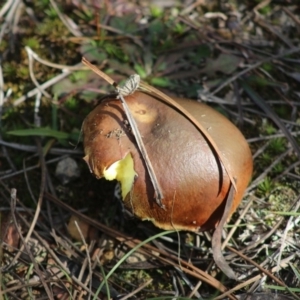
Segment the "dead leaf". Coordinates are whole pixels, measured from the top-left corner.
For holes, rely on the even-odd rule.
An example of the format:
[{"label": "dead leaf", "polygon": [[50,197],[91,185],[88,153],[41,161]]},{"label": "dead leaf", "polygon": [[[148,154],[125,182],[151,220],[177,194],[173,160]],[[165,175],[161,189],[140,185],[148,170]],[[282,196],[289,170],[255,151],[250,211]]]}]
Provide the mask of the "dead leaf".
[{"label": "dead leaf", "polygon": [[75,223],[75,221],[78,225],[78,227],[79,227],[84,239],[87,240],[88,238],[89,231],[90,227],[90,225],[74,215],[72,215],[69,221],[67,228],[69,233],[72,238],[78,241],[82,241],[82,238]]}]

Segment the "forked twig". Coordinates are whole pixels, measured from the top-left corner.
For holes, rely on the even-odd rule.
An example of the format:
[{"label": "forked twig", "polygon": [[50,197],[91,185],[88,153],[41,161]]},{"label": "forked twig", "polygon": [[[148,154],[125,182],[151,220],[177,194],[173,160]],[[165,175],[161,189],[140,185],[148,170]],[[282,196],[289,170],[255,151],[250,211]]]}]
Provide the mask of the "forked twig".
[{"label": "forked twig", "polygon": [[124,86],[120,87],[114,80],[96,67],[83,57],[82,59],[82,63],[89,67],[93,71],[105,80],[111,85],[114,86],[118,94],[118,98],[119,98],[122,104],[127,118],[130,125],[136,141],[139,149],[145,162],[155,193],[155,197],[157,204],[162,208],[166,207],[162,204],[163,194],[151,162],[148,155],[141,136],[136,123],[124,98],[124,96],[127,96],[135,92],[139,86],[140,80],[139,75],[133,75],[125,82]]}]

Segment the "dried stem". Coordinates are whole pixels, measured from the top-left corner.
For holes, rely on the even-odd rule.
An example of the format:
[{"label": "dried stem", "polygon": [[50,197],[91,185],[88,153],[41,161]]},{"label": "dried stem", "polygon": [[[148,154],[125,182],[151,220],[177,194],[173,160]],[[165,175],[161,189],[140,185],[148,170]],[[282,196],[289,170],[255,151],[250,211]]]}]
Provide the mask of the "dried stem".
[{"label": "dried stem", "polygon": [[[126,82],[124,87],[119,87],[117,83],[110,77],[100,70],[94,65],[93,65],[87,60],[83,56],[82,63],[89,67],[93,71],[105,80],[110,84],[115,87],[118,93],[118,97],[121,101],[127,118],[132,130],[134,136],[147,168],[155,193],[155,198],[157,203],[161,208],[165,208],[161,201],[163,198],[163,194],[151,162],[139,131],[136,123],[124,98],[123,95],[128,95],[134,93],[139,86],[139,76],[135,75]],[[134,80],[135,77],[136,83]]]},{"label": "dried stem", "polygon": [[142,139],[140,134],[138,130],[137,124],[132,116],[128,106],[122,94],[118,94],[121,101],[129,123],[136,140],[139,149],[142,155],[146,165],[155,193],[155,198],[157,203],[161,208],[165,208],[166,207],[162,204],[163,194],[151,162],[148,155]]}]

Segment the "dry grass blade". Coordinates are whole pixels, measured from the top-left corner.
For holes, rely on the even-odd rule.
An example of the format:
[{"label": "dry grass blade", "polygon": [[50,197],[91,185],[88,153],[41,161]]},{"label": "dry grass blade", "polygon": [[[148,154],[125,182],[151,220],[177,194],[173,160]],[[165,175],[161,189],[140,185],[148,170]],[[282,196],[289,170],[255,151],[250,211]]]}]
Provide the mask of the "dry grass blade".
[{"label": "dry grass blade", "polygon": [[229,216],[234,197],[234,188],[232,184],[231,184],[229,192],[226,201],[226,203],[224,211],[222,218],[219,223],[215,230],[212,238],[212,242],[213,256],[216,263],[219,268],[230,278],[235,280],[237,279],[233,271],[229,266],[224,257],[222,253],[222,249],[221,242],[223,228]]},{"label": "dry grass blade", "polygon": [[270,62],[270,61],[282,58],[282,57],[291,55],[299,52],[300,50],[299,46],[283,53],[281,53],[277,55],[271,55],[264,59],[255,63],[252,65],[244,69],[238,73],[226,80],[214,90],[210,93],[209,92],[209,96],[213,96],[214,95],[220,91],[229,84],[240,78],[242,78],[243,75],[248,73],[250,71],[254,70],[259,67],[264,63]]},{"label": "dry grass blade", "polygon": [[[40,85],[39,84],[39,88],[35,88],[24,95],[23,95],[17,99],[13,102],[13,106],[18,106],[22,103],[27,99],[37,95],[40,91],[40,89],[45,89],[60,81],[71,74],[72,72],[73,74],[73,70],[64,70],[62,73],[52,78]],[[77,69],[77,65],[78,67],[82,64],[80,63],[81,64],[76,64],[73,69]]]},{"label": "dry grass blade", "polygon": [[[218,299],[239,299],[260,297],[284,299],[290,297],[299,298],[299,242],[300,138],[299,134],[300,98],[299,86],[300,78],[300,29],[299,6],[295,1],[216,1],[191,0],[172,1],[172,7],[160,0],[149,6],[150,1],[113,0],[109,1],[37,1],[5,0],[0,3],[0,216],[2,246],[0,250],[1,299],[45,298],[135,298],[139,299],[170,298],[196,299],[200,297]],[[214,262],[211,247],[211,233],[174,233],[144,245],[114,272],[97,296],[96,291],[112,267],[129,251],[158,232],[148,223],[124,217],[113,195],[113,182],[95,181],[82,161],[83,152],[80,142],[75,149],[67,140],[52,140],[47,136],[42,136],[38,145],[34,136],[12,136],[7,132],[42,123],[44,127],[70,134],[72,141],[80,131],[83,119],[94,107],[100,94],[106,95],[112,91],[123,96],[118,104],[123,115],[122,102],[127,101],[126,93],[135,90],[137,84],[130,85],[125,94],[117,84],[134,72],[143,78],[138,90],[160,99],[180,113],[205,135],[216,160],[226,168],[226,161],[209,140],[209,132],[199,126],[179,107],[172,105],[170,95],[197,100],[215,108],[238,126],[249,143],[253,154],[254,170],[252,182],[246,191],[244,199],[222,232],[224,240],[222,251],[239,282],[226,278],[221,281],[222,273]],[[56,164],[68,155],[75,159],[81,172],[81,177],[64,185],[56,175]],[[95,235],[73,240],[65,224],[69,221],[70,214],[76,214],[87,221]],[[97,65],[93,71],[79,60],[83,57]],[[18,198],[11,194],[11,186],[18,190]],[[130,259],[142,257],[143,261],[132,264]],[[226,169],[233,183],[234,173]],[[104,260],[106,254],[112,255],[112,260]],[[102,82],[104,77],[113,88]],[[22,234],[23,242],[15,236]],[[35,246],[43,251],[37,254]],[[167,190],[163,189],[164,195],[167,200]]]},{"label": "dry grass blade", "polygon": [[155,198],[158,205],[163,209],[165,208],[162,202],[163,197],[163,193],[160,185],[149,157],[140,134],[136,123],[124,98],[122,94],[119,94],[119,98],[121,99],[123,107],[133,132],[139,149],[142,155],[152,182],[155,193]]},{"label": "dry grass blade", "polygon": [[[90,299],[92,290],[92,264],[90,255],[89,248],[87,244],[83,234],[80,227],[77,222],[78,221],[75,221],[75,225],[79,233],[86,251],[86,258],[83,265],[82,264],[82,268],[78,277],[79,280],[81,280],[85,270],[85,264],[88,264],[88,275],[86,281],[86,283],[89,283],[89,294],[88,299]],[[75,289],[73,297],[75,300],[77,292]],[[80,297],[78,298],[80,298],[84,295],[80,295]]]},{"label": "dry grass blade", "polygon": [[[35,271],[36,271],[49,298],[50,299],[54,299],[54,297],[52,291],[49,287],[44,278],[41,270],[32,253],[31,254],[31,250],[28,246],[27,243],[30,235],[28,234],[24,240],[24,238],[17,224],[17,221],[15,215],[15,208],[17,200],[17,193],[16,189],[12,189],[11,192],[11,197],[12,217],[13,217],[16,228],[22,241],[22,246],[19,252],[20,255],[23,248],[24,249],[25,248],[27,254],[30,258],[32,263],[33,263]],[[18,257],[14,257],[15,261],[17,261]],[[32,229],[35,226],[31,226]]]},{"label": "dry grass blade", "polygon": [[[160,253],[160,256],[155,256],[155,259],[159,260],[165,264],[178,267],[182,269],[185,273],[205,282],[222,292],[226,292],[226,287],[219,281],[207,273],[198,268],[192,264],[184,260],[178,258],[178,256],[172,255],[170,253],[161,250],[146,243],[139,251],[148,256],[152,257],[154,253]],[[89,224],[111,236],[115,238],[119,241],[125,244],[132,249],[141,243],[141,240],[133,239],[121,232],[115,230],[99,222],[84,215],[53,196],[47,193],[45,195],[46,199],[67,210],[71,212]],[[230,299],[236,299],[234,296],[230,295]],[[178,263],[179,260],[180,266]]]},{"label": "dry grass blade", "polygon": [[[232,293],[236,291],[240,290],[245,287],[256,281],[261,279],[264,276],[261,274],[258,275],[253,277],[244,282],[241,283],[237,285],[233,288],[222,294],[213,299],[217,300],[222,299],[223,299]],[[285,266],[288,262],[294,259],[294,255],[292,255],[281,262],[281,265]],[[280,270],[281,266],[277,266],[272,269],[272,272],[276,272]]]},{"label": "dry grass blade", "polygon": [[243,88],[249,96],[253,102],[263,110],[267,115],[281,130],[285,135],[293,147],[299,158],[300,158],[300,149],[299,145],[289,131],[285,126],[277,115],[267,103],[244,81],[240,81]]},{"label": "dry grass blade", "polygon": [[[103,72],[89,62],[83,57],[82,60],[83,64],[87,65],[89,68],[116,88],[123,106],[126,116],[131,127],[136,141],[145,163],[155,191],[155,197],[157,202],[161,208],[165,208],[161,201],[163,198],[163,193],[159,183],[156,176],[155,171],[150,160],[145,147],[140,133],[138,129],[137,125],[123,96],[122,92],[128,95],[132,93],[138,88],[139,82],[139,75],[138,78],[138,82],[135,82],[133,85],[131,83],[132,79],[127,80],[127,85],[131,85],[128,87],[119,87],[117,83],[116,83],[108,76]],[[130,90],[130,86],[133,86],[134,88]],[[128,94],[128,90],[129,90],[129,94]]]},{"label": "dry grass blade", "polygon": [[285,287],[287,292],[288,290],[295,298],[299,300],[300,298],[296,294],[291,291],[289,291],[289,289],[287,285],[275,276],[269,271],[263,268],[258,264],[254,261],[245,255],[229,246],[227,246],[228,249],[234,253],[238,255],[245,260],[249,262],[256,267],[262,272],[268,276],[277,283],[281,286]]},{"label": "dry grass blade", "polygon": [[106,81],[111,85],[115,87],[117,84],[111,77],[107,75],[94,65],[89,62],[84,56],[82,59],[82,63],[86,65],[88,67],[94,72]]},{"label": "dry grass blade", "polygon": [[121,300],[125,300],[130,298],[131,297],[135,296],[138,292],[143,290],[146,287],[152,283],[153,279],[151,279],[149,280],[143,284],[139,286],[136,290],[121,298],[119,299]]}]

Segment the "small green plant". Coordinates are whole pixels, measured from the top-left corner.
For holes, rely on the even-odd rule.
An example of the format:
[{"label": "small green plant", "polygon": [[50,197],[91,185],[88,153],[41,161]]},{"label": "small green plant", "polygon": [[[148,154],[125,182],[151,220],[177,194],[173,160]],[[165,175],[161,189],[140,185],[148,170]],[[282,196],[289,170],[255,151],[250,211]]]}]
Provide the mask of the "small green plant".
[{"label": "small green plant", "polygon": [[261,196],[265,196],[269,194],[270,194],[270,193],[274,187],[274,183],[272,181],[270,177],[266,177],[258,186],[258,190]]},{"label": "small green plant", "polygon": [[123,62],[124,62],[128,61],[128,57],[118,45],[113,43],[105,42],[102,46],[105,50],[108,55],[112,58],[116,58]]},{"label": "small green plant", "polygon": [[58,17],[56,10],[52,7],[50,7],[44,10],[44,11],[47,16],[51,19],[54,19]]},{"label": "small green plant", "polygon": [[163,11],[164,10],[160,9],[162,8],[154,5],[151,5],[150,8],[150,13],[153,18],[158,18],[162,17]]},{"label": "small green plant", "polygon": [[264,63],[263,65],[262,63],[262,67],[265,71],[270,72],[273,70],[274,66],[272,64],[268,63]]},{"label": "small green plant", "polygon": [[167,78],[161,77],[155,77],[150,80],[150,84],[153,85],[160,87],[170,87],[172,86],[172,82]]},{"label": "small green plant", "polygon": [[41,1],[37,1],[36,4],[37,8],[42,9],[44,9],[49,6],[50,2],[49,0],[39,0]]},{"label": "small green plant", "polygon": [[265,6],[258,11],[263,15],[266,15],[270,13],[271,11],[271,6],[267,5]]},{"label": "small green plant", "polygon": [[183,24],[177,23],[176,23],[173,29],[174,33],[179,34],[183,34],[185,31],[187,27]]},{"label": "small green plant", "polygon": [[274,172],[278,174],[281,174],[279,173],[283,172],[284,168],[284,165],[282,163],[278,163],[273,169]]},{"label": "small green plant", "polygon": [[72,97],[68,97],[65,102],[66,109],[67,108],[71,110],[76,110],[78,108],[79,104],[78,99],[75,98],[71,96]]},{"label": "small green plant", "polygon": [[148,76],[147,75],[145,68],[142,65],[138,64],[135,64],[134,67],[135,70],[139,76],[143,79],[144,79]]},{"label": "small green plant", "polygon": [[268,152],[264,152],[261,156],[261,159],[264,164],[271,162],[272,158],[272,157]]},{"label": "small green plant", "polygon": [[77,9],[75,10],[74,11],[75,16],[77,16],[85,22],[87,23],[91,22],[94,18],[94,16],[93,11],[88,9],[83,9],[83,8],[80,10]]},{"label": "small green plant", "polygon": [[270,135],[276,133],[277,130],[276,129],[273,125],[273,124],[268,121],[267,119],[263,119],[262,125],[261,127],[261,131],[263,134]]},{"label": "small green plant", "polygon": [[269,148],[272,153],[277,154],[282,153],[285,149],[285,140],[282,138],[274,138],[276,139],[272,139],[270,143]]}]

